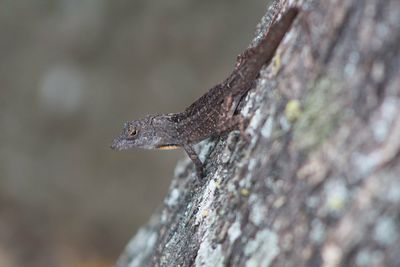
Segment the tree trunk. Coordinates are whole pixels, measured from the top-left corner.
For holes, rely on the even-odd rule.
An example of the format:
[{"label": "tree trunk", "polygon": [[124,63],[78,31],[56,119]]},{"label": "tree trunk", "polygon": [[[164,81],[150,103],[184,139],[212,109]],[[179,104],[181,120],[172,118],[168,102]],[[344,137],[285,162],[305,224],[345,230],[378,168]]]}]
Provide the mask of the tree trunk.
[{"label": "tree trunk", "polygon": [[[250,141],[243,140],[237,131],[202,143],[198,147],[202,159],[205,163],[207,177],[200,180],[196,178],[193,166],[188,159],[178,164],[175,177],[162,207],[130,242],[116,266],[120,267],[147,266],[400,266],[400,156],[400,57],[400,0],[321,0],[303,2],[301,12],[289,33],[281,44],[272,63],[262,69],[254,87],[243,102],[242,114],[252,119],[246,131],[251,135]],[[263,34],[270,24],[272,16],[287,8],[287,1],[274,1],[259,25],[257,36]]]}]

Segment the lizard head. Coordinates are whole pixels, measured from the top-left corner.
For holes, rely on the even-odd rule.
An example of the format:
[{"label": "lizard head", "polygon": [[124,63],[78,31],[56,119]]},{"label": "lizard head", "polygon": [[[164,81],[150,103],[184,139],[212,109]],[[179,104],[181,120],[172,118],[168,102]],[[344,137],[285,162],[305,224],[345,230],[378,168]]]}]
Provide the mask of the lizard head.
[{"label": "lizard head", "polygon": [[115,138],[111,146],[112,149],[117,150],[124,150],[132,148],[157,149],[164,149],[167,147],[171,147],[171,143],[169,142],[171,138],[168,130],[170,125],[169,117],[165,115],[161,115],[157,116],[148,116],[142,119],[130,121],[125,123],[122,132],[119,136]]}]

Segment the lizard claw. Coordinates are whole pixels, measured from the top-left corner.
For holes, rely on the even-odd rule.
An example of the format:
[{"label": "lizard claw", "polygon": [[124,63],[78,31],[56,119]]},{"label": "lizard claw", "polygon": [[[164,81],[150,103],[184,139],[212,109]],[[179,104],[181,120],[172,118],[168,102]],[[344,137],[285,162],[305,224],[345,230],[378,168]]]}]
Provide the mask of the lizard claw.
[{"label": "lizard claw", "polygon": [[201,167],[195,165],[197,177],[200,179],[204,178],[205,176],[204,170],[203,166],[199,166]]}]

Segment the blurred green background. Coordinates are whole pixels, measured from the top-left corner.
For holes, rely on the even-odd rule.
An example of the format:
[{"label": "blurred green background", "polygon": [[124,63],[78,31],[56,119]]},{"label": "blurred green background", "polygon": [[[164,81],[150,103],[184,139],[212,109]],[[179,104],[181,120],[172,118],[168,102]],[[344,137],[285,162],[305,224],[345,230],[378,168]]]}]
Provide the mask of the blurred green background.
[{"label": "blurred green background", "polygon": [[185,157],[181,151],[153,151],[133,150],[125,152],[115,152],[108,148],[113,137],[119,133],[124,121],[141,117],[147,114],[177,112],[182,110],[211,87],[224,79],[234,67],[236,56],[244,50],[251,41],[256,25],[267,8],[264,0],[245,1],[239,0],[210,1],[178,0],[113,0],[46,0],[28,1],[0,0],[0,7],[0,143],[0,267],[39,266],[111,266],[137,229],[161,203],[170,182],[177,159]]}]

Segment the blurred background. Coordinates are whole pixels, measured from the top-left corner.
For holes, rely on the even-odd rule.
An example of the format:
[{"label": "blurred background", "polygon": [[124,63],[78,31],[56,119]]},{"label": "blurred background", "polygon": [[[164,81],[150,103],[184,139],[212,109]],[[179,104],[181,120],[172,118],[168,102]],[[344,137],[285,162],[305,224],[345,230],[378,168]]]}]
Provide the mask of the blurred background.
[{"label": "blurred background", "polygon": [[244,50],[252,39],[256,24],[267,9],[265,0],[244,1],[240,0],[167,0],[112,0],[51,0],[29,1],[0,0],[0,141],[0,267],[39,266],[84,266],[88,267],[111,266],[140,225],[146,222],[151,214],[160,204],[167,190],[177,159],[185,157],[182,151],[155,151],[133,150],[125,152],[116,152],[109,149],[110,141],[120,132],[123,122],[149,114],[181,111],[210,88],[224,79],[233,68],[236,56]]}]

